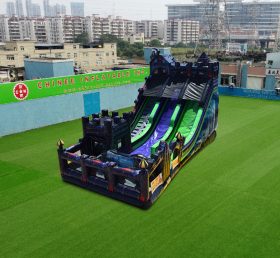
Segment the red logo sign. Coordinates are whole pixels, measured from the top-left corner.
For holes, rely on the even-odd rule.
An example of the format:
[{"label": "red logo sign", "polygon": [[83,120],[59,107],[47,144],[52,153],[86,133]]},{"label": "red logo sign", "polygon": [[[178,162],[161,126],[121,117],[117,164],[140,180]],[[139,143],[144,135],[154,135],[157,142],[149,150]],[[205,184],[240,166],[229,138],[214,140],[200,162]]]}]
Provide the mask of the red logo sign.
[{"label": "red logo sign", "polygon": [[21,83],[19,83],[14,86],[13,93],[16,99],[21,100],[23,100],[27,98],[29,92],[28,88],[25,84]]}]

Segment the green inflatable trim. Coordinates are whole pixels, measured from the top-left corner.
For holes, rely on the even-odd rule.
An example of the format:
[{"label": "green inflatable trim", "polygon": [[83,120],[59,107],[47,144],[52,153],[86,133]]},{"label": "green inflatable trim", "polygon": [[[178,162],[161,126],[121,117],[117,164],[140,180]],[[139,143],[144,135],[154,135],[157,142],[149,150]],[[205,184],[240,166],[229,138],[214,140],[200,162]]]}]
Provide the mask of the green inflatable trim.
[{"label": "green inflatable trim", "polygon": [[149,117],[147,125],[143,131],[138,135],[136,136],[132,139],[132,143],[134,143],[144,136],[148,131],[152,125],[154,118],[155,115],[159,107],[159,102],[157,102],[154,107],[152,111],[150,116]]},{"label": "green inflatable trim", "polygon": [[137,140],[133,142],[133,150],[137,149],[140,146],[149,138],[151,134],[154,130],[157,124],[163,113],[168,102],[169,101],[165,101],[162,105],[162,106],[159,111],[159,109],[160,103],[158,102],[156,103],[154,108],[149,118],[149,121],[145,129],[137,136]]},{"label": "green inflatable trim", "polygon": [[[196,137],[195,139],[189,148],[188,148],[184,150],[183,148],[183,152],[182,159],[183,159],[189,154],[196,142],[196,140],[198,137],[201,131],[202,126],[205,118],[205,116],[204,116],[202,121],[201,126],[197,134],[196,133]],[[214,93],[216,93],[218,90],[218,88],[215,88],[212,93],[210,97],[209,102],[207,108],[208,109],[210,105],[212,97],[213,97]],[[188,137],[188,142],[186,137],[185,144],[186,145],[191,139],[191,137]],[[199,119],[197,124],[196,127],[197,127],[200,119]],[[200,116],[202,116],[203,110],[202,111]],[[197,128],[194,128],[194,132],[197,129]],[[207,109],[206,111],[205,115],[207,113]]]},{"label": "green inflatable trim", "polygon": [[137,112],[137,115],[133,121],[131,127],[132,128],[131,131],[133,131],[138,123],[140,118],[142,115],[143,111],[144,111],[146,106],[148,102],[150,97],[147,97],[144,101],[144,102],[140,108],[139,112]]},{"label": "green inflatable trim", "polygon": [[175,121],[177,117],[181,107],[181,104],[177,104],[177,106],[176,106],[174,111],[172,115],[170,125],[168,129],[162,138],[151,147],[151,153],[154,154],[160,143],[161,140],[166,141],[168,137],[169,137],[172,132],[174,127]]}]

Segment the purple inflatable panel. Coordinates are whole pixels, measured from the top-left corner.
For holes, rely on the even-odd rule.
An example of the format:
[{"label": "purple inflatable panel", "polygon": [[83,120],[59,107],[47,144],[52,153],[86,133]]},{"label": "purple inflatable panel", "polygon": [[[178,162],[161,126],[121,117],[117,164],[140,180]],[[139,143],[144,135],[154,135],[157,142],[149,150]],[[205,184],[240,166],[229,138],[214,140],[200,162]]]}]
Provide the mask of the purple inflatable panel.
[{"label": "purple inflatable panel", "polygon": [[140,154],[145,156],[148,157],[150,156],[151,147],[162,138],[169,127],[171,118],[173,113],[176,106],[176,102],[172,101],[166,108],[154,131],[148,140],[142,145],[137,149],[130,154]]}]

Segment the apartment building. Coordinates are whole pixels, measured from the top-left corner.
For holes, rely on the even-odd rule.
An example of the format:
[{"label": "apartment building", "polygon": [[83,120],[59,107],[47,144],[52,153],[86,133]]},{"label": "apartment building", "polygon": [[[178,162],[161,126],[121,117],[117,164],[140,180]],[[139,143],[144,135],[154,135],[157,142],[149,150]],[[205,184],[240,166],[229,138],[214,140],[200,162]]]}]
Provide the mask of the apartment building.
[{"label": "apartment building", "polygon": [[75,16],[84,17],[84,2],[73,2],[69,3],[71,4],[71,16]]},{"label": "apartment building", "polygon": [[186,44],[194,42],[197,42],[199,38],[199,22],[197,21],[179,19],[175,19],[173,20],[166,20],[165,23],[165,32],[164,41],[170,45],[174,45],[180,42]]},{"label": "apartment building", "polygon": [[144,33],[135,34],[131,33],[133,34],[129,34],[124,36],[124,40],[129,42],[131,44],[137,43],[141,43],[144,44],[145,40]]},{"label": "apartment building", "polygon": [[48,42],[51,43],[64,43],[64,31],[63,29],[64,21],[62,17],[52,17],[47,19],[46,20],[47,26],[49,29]]},{"label": "apartment building", "polygon": [[49,0],[43,0],[43,5],[44,13],[45,17],[53,17],[57,16],[66,15],[66,6],[62,4],[60,4],[50,5],[50,4]]},{"label": "apartment building", "polygon": [[[102,34],[102,28],[103,30],[102,23],[102,19],[97,15],[93,15],[91,16],[87,16],[85,19],[85,31],[88,33],[89,39],[91,42],[95,42],[99,41]],[[109,20],[108,23],[104,24],[106,26],[104,26],[108,32],[106,31],[108,34],[109,32]],[[105,34],[107,33],[103,33]]]},{"label": "apartment building", "polygon": [[26,9],[26,16],[29,17],[39,17],[41,16],[41,12],[40,5],[38,4],[33,3],[32,0],[27,0],[25,1]]},{"label": "apartment building", "polygon": [[0,66],[17,67],[24,67],[24,58],[44,58],[48,57],[59,58],[64,58],[73,59],[75,66],[79,67],[85,71],[90,72],[94,70],[103,70],[107,68],[111,68],[117,64],[117,49],[116,44],[106,43],[102,46],[95,47],[89,46],[87,48],[83,48],[78,44],[73,43],[55,44],[39,44],[34,41],[9,41],[11,42],[6,42],[4,48],[0,50]]},{"label": "apartment building", "polygon": [[144,20],[140,21],[137,21],[136,24],[136,33],[144,33],[145,38],[154,39],[163,39],[164,37],[164,22],[162,21]]},{"label": "apartment building", "polygon": [[8,21],[8,26],[9,30],[10,40],[23,40],[23,34],[21,28],[20,21],[19,23],[19,18],[15,17],[11,17]]},{"label": "apartment building", "polygon": [[9,27],[9,18],[3,15],[0,15],[0,42],[10,41],[8,40],[10,40]]},{"label": "apartment building", "polygon": [[38,42],[49,42],[50,29],[47,24],[45,19],[44,18],[41,18],[37,19],[32,19],[35,33],[35,40]]},{"label": "apartment building", "polygon": [[[9,18],[5,16],[0,16],[0,42],[4,42],[10,40],[20,40],[29,39],[47,43],[73,43],[78,35],[84,32],[88,33],[90,42],[99,42],[101,35],[110,34],[122,39],[127,35],[132,35],[144,33],[144,37],[148,40],[153,39],[164,39],[164,21],[153,21],[149,20],[141,21],[135,21],[124,19],[119,16],[116,17],[112,16],[102,17],[95,15],[84,17],[62,15],[64,16],[44,17],[46,18],[34,17],[20,17],[14,16]],[[45,11],[48,12],[48,1],[45,1]]]},{"label": "apartment building", "polygon": [[16,15],[16,11],[14,2],[6,2],[6,12],[9,18],[10,17],[14,16]]},{"label": "apartment building", "polygon": [[85,31],[85,23],[84,19],[78,16],[64,16],[62,20],[63,22],[63,42],[67,43],[71,43],[74,42],[76,37]]},{"label": "apartment building", "polygon": [[126,20],[119,16],[116,17],[110,16],[104,18],[99,16],[100,15],[94,15],[90,16],[85,17],[85,31],[88,33],[90,41],[95,42],[99,40],[101,36],[102,35],[106,34],[110,34],[122,39],[124,39],[125,35],[131,34],[136,32],[136,22],[131,20]]}]

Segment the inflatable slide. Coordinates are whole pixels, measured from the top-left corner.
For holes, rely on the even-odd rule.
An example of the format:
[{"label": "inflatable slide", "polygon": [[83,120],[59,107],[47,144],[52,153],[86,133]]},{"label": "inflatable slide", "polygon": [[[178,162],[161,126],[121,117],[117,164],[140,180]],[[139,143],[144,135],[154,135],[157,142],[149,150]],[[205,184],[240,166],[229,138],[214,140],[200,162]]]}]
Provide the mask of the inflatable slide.
[{"label": "inflatable slide", "polygon": [[101,114],[94,114],[89,117],[82,117],[83,136],[76,145],[65,148],[62,139],[58,143],[58,154],[61,176],[64,181],[129,203],[146,209],[151,206],[169,184],[180,169],[198,151],[215,139],[218,117],[218,83],[219,63],[210,60],[204,52],[195,63],[186,62],[178,63],[171,55],[161,55],[159,51],[155,49],[151,57],[150,68],[150,75],[146,80],[144,85],[139,91],[133,111],[119,116],[118,112],[113,112],[109,114],[108,110],[102,110]]}]

